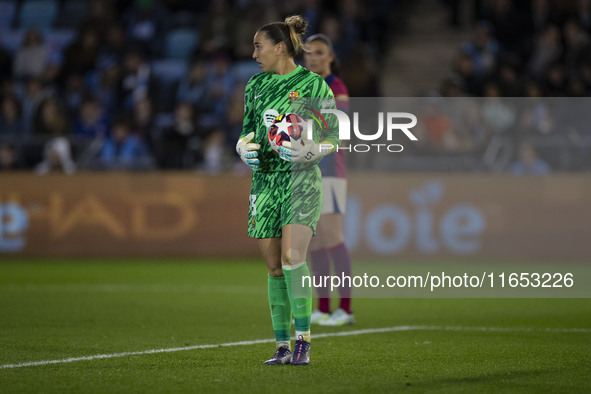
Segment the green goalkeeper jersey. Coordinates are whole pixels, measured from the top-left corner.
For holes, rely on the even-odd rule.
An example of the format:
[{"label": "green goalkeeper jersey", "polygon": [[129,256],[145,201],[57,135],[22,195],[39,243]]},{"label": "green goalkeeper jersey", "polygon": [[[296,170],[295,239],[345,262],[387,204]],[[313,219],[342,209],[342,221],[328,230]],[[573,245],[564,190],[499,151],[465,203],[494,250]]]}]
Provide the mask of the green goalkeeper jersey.
[{"label": "green goalkeeper jersey", "polygon": [[[257,171],[266,172],[291,171],[296,165],[282,159],[272,149],[268,140],[267,131],[273,120],[280,114],[296,113],[306,119],[314,119],[314,141],[318,142],[325,141],[336,147],[340,144],[335,116],[331,114],[322,115],[326,122],[322,121],[319,113],[322,108],[336,109],[333,93],[322,77],[298,65],[292,73],[281,75],[265,72],[254,75],[249,81],[245,90],[245,110],[242,137],[254,131],[255,135],[252,141],[261,145],[258,156],[260,163]],[[319,161],[298,165],[298,169],[303,169],[316,165]]]}]

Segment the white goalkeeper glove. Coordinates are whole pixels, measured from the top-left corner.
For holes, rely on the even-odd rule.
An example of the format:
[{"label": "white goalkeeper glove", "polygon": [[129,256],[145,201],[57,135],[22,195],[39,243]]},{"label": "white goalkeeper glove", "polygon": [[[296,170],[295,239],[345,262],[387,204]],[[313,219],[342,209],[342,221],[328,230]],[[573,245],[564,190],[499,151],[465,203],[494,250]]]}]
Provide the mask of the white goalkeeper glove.
[{"label": "white goalkeeper glove", "polygon": [[299,143],[293,144],[286,140],[279,149],[279,156],[285,160],[296,163],[307,163],[316,160],[333,152],[335,148],[331,143],[327,142],[316,143],[312,140],[303,140],[303,145]]},{"label": "white goalkeeper glove", "polygon": [[254,137],[254,132],[252,132],[247,135],[239,139],[236,146],[236,150],[242,161],[248,165],[252,170],[257,169],[259,165],[258,152],[261,146],[255,143],[249,143]]}]

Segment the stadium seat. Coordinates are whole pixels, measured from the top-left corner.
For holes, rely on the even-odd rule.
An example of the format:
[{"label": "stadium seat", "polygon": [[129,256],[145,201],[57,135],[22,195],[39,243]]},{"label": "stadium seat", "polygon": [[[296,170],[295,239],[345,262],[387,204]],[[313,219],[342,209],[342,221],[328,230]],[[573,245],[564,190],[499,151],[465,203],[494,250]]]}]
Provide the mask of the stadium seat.
[{"label": "stadium seat", "polygon": [[170,31],[165,38],[164,56],[169,59],[174,59],[189,60],[199,41],[199,33],[193,29],[182,28]]},{"label": "stadium seat", "polygon": [[54,0],[26,0],[22,4],[18,20],[20,28],[27,28],[50,29],[53,25],[58,13],[58,2]]},{"label": "stadium seat", "polygon": [[0,30],[6,30],[11,28],[16,12],[16,1],[0,1]]}]

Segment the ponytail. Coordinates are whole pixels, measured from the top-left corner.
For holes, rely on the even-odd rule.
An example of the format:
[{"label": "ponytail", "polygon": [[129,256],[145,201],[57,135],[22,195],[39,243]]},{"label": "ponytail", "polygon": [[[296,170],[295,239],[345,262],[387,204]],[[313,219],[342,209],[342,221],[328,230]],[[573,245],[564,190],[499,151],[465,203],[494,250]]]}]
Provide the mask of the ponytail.
[{"label": "ponytail", "polygon": [[302,38],[306,31],[307,23],[305,19],[299,15],[295,15],[285,18],[284,22],[272,22],[261,27],[258,31],[265,32],[270,41],[271,41],[275,44],[282,42],[284,43],[289,54],[292,58],[298,56],[302,51],[306,51]]},{"label": "ponytail", "polygon": [[292,45],[293,49],[293,53],[289,53],[294,57],[299,54],[305,50],[304,44],[302,38],[306,31],[307,23],[302,17],[298,15],[294,15],[286,18],[284,22],[289,29],[290,38]]}]

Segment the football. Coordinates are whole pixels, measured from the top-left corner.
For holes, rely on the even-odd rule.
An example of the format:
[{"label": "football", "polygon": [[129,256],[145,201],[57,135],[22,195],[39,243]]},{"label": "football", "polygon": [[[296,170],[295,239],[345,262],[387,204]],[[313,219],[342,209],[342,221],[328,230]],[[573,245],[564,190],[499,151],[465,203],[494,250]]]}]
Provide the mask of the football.
[{"label": "football", "polygon": [[285,141],[290,141],[292,144],[297,143],[304,144],[302,137],[306,127],[306,123],[303,118],[296,114],[291,113],[289,114],[281,114],[276,117],[268,129],[268,138],[270,145],[275,152],[279,154],[279,149]]}]

